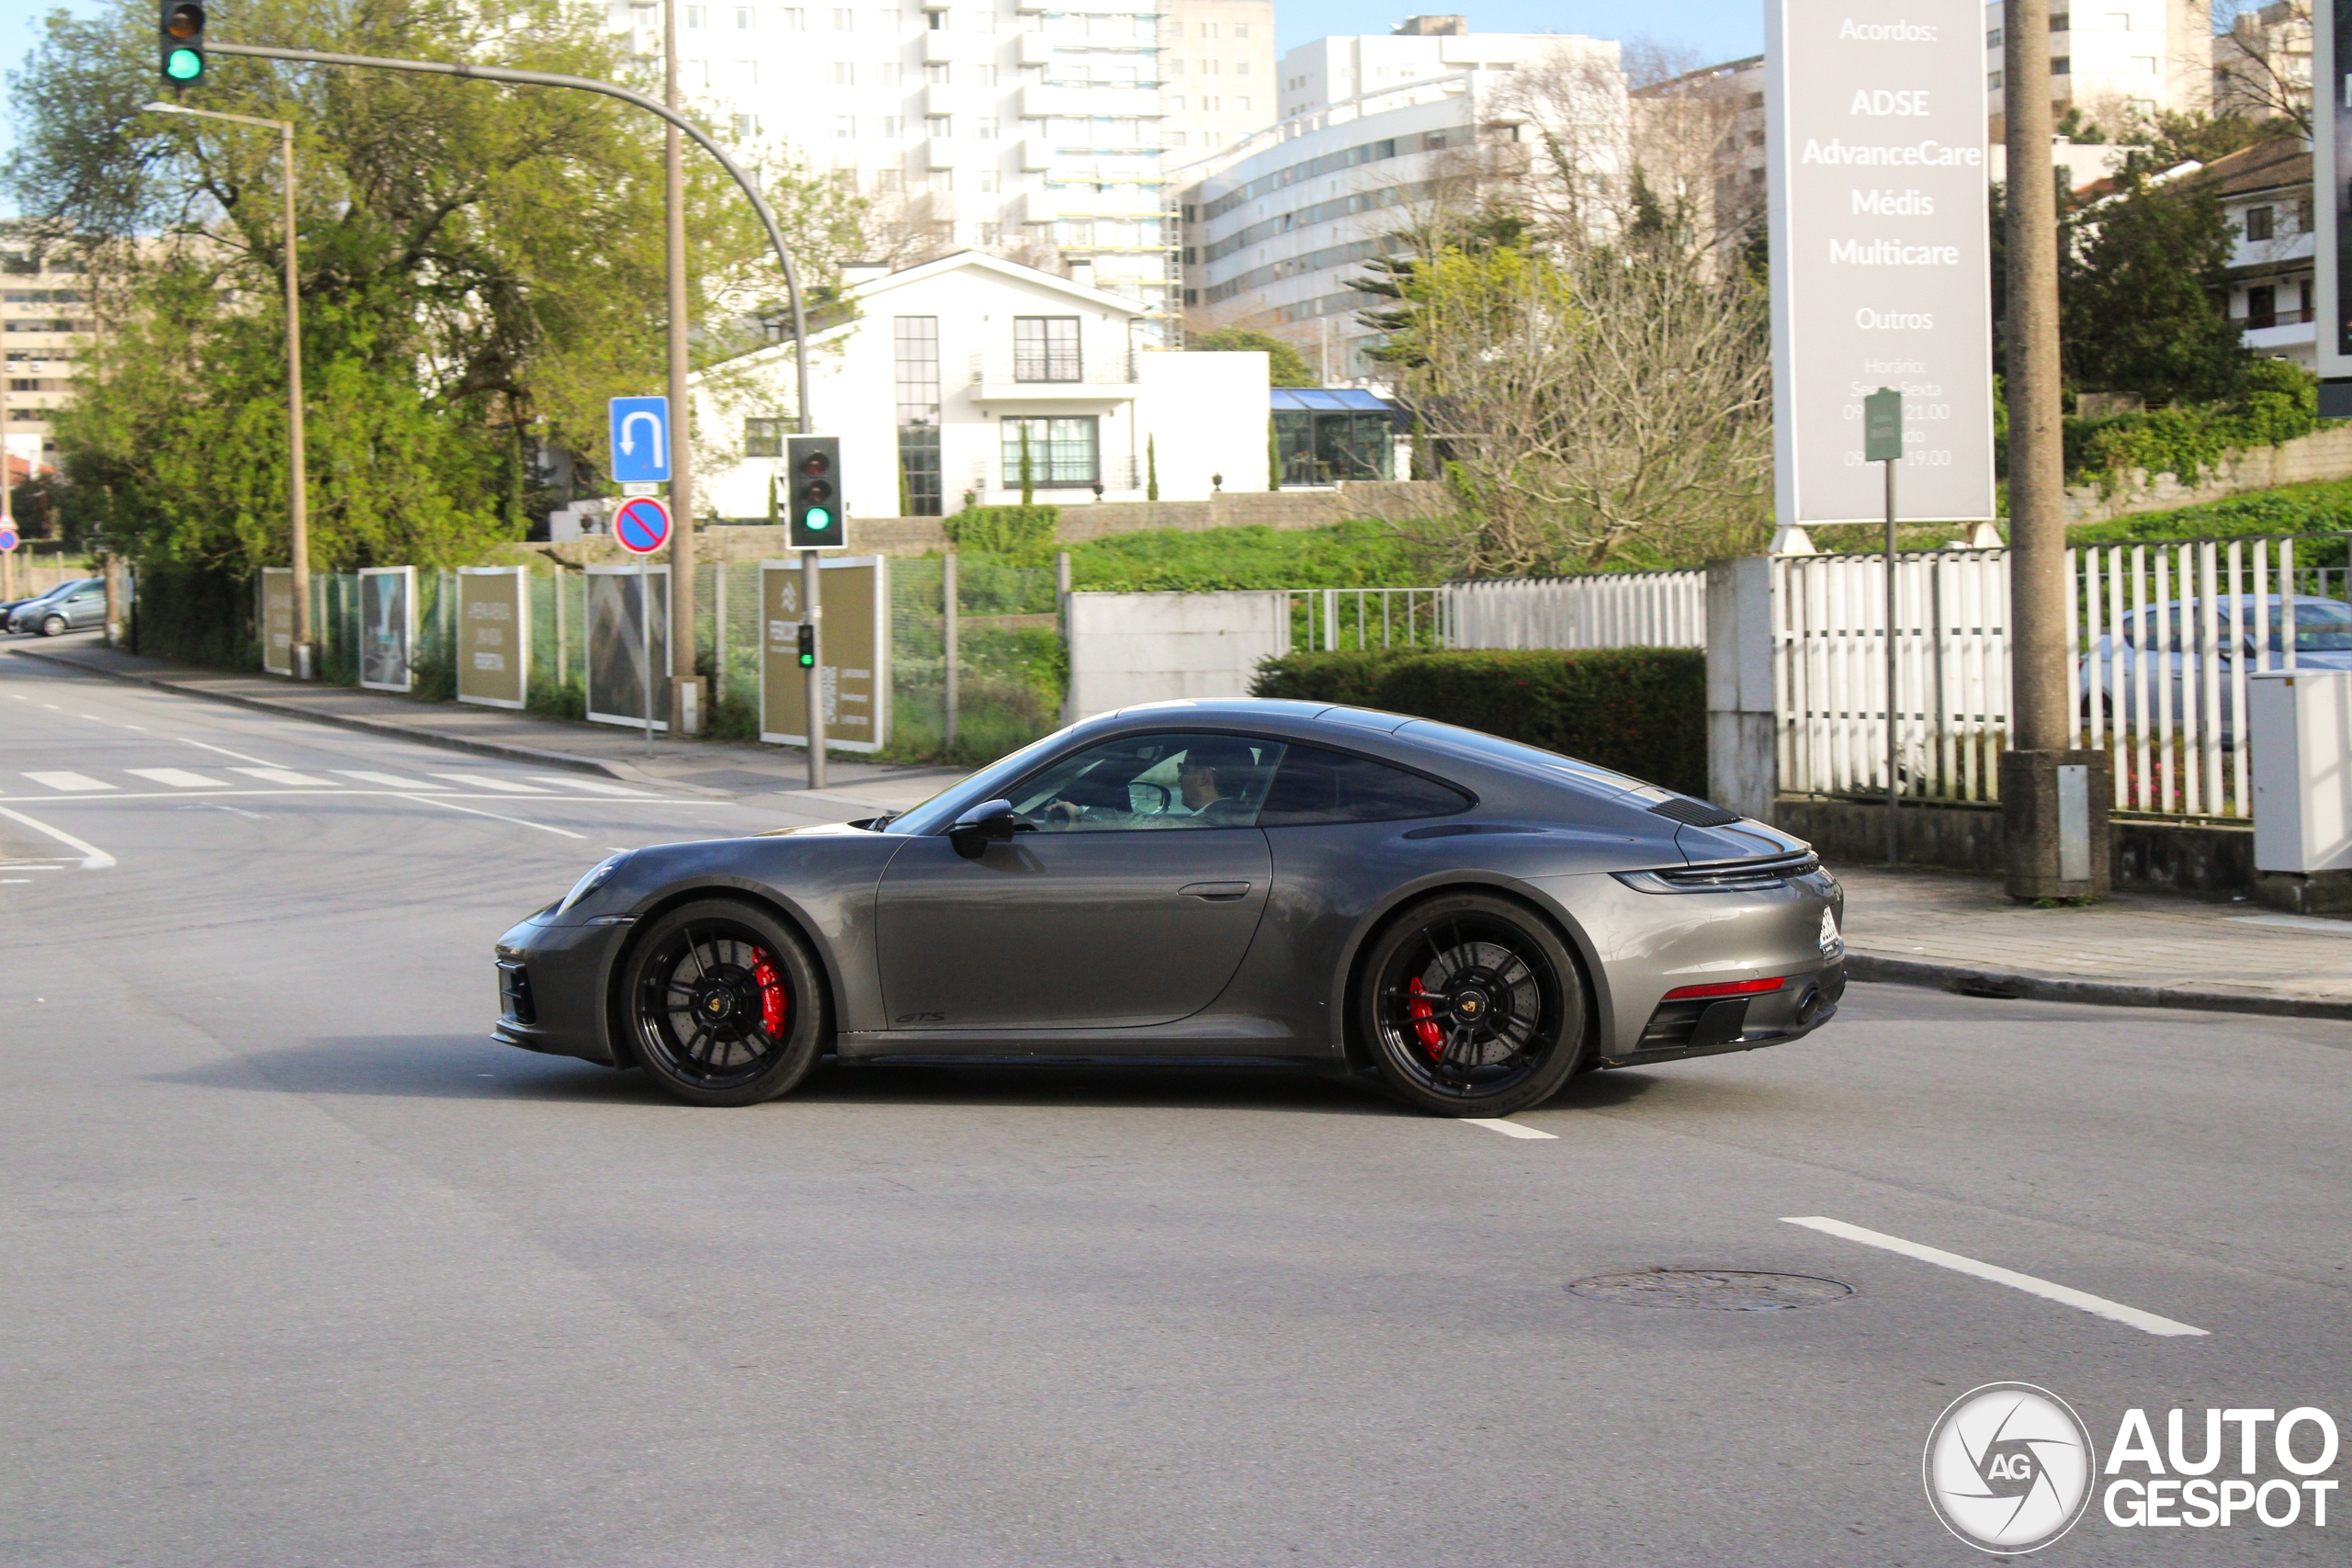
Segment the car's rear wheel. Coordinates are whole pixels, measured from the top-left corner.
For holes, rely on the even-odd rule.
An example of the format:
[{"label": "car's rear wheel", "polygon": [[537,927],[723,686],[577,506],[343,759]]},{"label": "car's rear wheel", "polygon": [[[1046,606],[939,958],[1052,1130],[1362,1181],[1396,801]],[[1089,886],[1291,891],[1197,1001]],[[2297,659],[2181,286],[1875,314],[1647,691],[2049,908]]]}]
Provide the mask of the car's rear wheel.
[{"label": "car's rear wheel", "polygon": [[1356,1012],[1383,1079],[1408,1102],[1433,1113],[1458,1116],[1505,1116],[1555,1094],[1575,1070],[1587,1035],[1583,981],[1576,958],[1555,930],[1521,905],[1489,894],[1442,895],[1408,908],[1376,939],[1362,972]]},{"label": "car's rear wheel", "polygon": [[54,637],[63,634],[68,628],[68,623],[62,615],[51,615],[44,619],[40,626],[40,634],[46,637]]},{"label": "car's rear wheel", "polygon": [[797,1087],[818,1064],[832,1032],[825,993],[814,959],[798,937],[764,910],[735,900],[705,900],[673,908],[652,920],[632,946],[622,991],[633,1046],[639,1064],[662,1089],[690,1104],[718,1107],[750,1105],[779,1096]]}]

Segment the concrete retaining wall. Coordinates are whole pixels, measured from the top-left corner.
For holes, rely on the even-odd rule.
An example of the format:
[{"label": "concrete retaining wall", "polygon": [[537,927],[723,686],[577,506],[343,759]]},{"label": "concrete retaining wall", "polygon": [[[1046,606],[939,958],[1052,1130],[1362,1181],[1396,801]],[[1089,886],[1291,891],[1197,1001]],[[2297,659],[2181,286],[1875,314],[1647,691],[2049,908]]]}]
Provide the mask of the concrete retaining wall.
[{"label": "concrete retaining wall", "polygon": [[2197,485],[2184,485],[2172,476],[2136,470],[2110,495],[2102,495],[2096,486],[2069,487],[2065,496],[2068,523],[2094,523],[2132,513],[2181,507],[2282,485],[2352,478],[2352,424],[2322,431],[2273,446],[2252,447],[2221,463]]},{"label": "concrete retaining wall", "polygon": [[1070,668],[1067,717],[1073,721],[1125,705],[1183,698],[1228,698],[1247,696],[1259,661],[1288,651],[1290,626],[1288,594],[1279,592],[1247,591],[1186,593],[1070,593],[1066,616]]},{"label": "concrete retaining wall", "polygon": [[[2253,829],[2249,826],[2162,822],[2132,818],[2109,821],[2112,881],[2116,888],[2164,891],[2215,897],[2254,895]],[[1898,813],[1904,863],[1999,874],[2003,872],[2002,812],[1998,805],[1921,805],[1906,802]],[[1774,807],[1774,824],[1810,842],[1827,859],[1873,864],[1884,861],[1884,806],[1845,800],[1782,796]]]}]

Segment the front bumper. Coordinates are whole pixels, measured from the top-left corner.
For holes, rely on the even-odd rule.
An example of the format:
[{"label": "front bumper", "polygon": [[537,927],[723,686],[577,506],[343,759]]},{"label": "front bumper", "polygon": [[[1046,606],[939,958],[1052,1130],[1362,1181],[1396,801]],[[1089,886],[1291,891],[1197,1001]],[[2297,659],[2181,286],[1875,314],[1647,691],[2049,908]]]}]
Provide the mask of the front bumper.
[{"label": "front bumper", "polygon": [[492,1035],[502,1043],[546,1054],[569,1055],[606,1066],[627,1066],[613,1043],[607,1002],[611,965],[626,932],[625,924],[550,925],[534,916],[501,937],[494,951],[502,1010]]}]

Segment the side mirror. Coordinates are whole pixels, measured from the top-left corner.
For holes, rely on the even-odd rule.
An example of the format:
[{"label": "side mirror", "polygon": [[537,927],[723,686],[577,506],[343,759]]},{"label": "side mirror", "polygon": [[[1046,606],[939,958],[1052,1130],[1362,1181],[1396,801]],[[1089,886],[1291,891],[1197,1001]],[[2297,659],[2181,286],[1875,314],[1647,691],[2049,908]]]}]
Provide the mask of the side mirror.
[{"label": "side mirror", "polygon": [[995,799],[978,804],[963,814],[951,827],[948,837],[959,854],[977,860],[989,844],[1012,841],[1020,827],[1012,804],[1007,799]]}]

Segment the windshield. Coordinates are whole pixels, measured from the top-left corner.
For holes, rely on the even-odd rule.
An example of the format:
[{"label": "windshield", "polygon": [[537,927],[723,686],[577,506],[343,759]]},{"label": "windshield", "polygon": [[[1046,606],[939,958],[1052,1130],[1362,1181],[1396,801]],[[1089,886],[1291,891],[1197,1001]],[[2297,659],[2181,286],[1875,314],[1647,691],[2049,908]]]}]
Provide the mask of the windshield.
[{"label": "windshield", "polygon": [[1035,741],[952,784],[920,804],[889,818],[878,830],[889,834],[921,835],[944,829],[969,806],[1002,795],[1012,784],[1032,770],[1060,744],[1068,730],[1059,731]]}]

